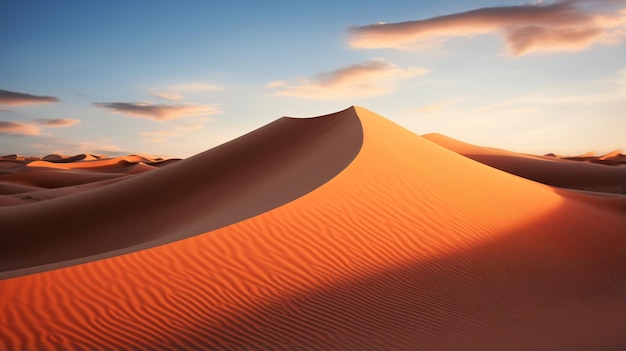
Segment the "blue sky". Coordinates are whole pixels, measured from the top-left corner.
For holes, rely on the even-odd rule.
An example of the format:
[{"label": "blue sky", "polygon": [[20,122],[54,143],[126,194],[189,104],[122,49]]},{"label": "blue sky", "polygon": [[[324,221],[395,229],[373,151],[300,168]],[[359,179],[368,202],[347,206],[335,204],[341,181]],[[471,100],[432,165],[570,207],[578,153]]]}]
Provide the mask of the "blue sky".
[{"label": "blue sky", "polygon": [[4,3],[0,19],[0,153],[29,155],[93,153],[111,155],[133,153],[187,157],[246,133],[282,116],[307,117],[335,112],[354,104],[366,107],[419,134],[437,132],[472,143],[523,152],[577,154],[595,150],[600,153],[626,147],[626,59],[626,2],[613,0],[579,1],[564,2],[466,1],[421,2],[417,1],[318,1],[314,2],[272,1],[263,2],[169,1],[96,2],[73,1],[17,1]]}]

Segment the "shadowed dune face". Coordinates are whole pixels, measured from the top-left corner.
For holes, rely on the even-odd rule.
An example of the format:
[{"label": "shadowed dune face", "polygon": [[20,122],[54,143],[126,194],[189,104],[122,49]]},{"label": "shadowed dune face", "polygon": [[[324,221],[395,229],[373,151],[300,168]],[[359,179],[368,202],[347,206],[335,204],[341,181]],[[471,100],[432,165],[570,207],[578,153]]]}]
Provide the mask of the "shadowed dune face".
[{"label": "shadowed dune face", "polygon": [[[0,349],[22,344],[27,349],[107,348],[120,349],[257,349],[494,350],[619,350],[626,340],[622,332],[626,319],[623,313],[626,248],[624,201],[622,196],[603,198],[574,194],[501,172],[466,158],[426,140],[366,110],[357,107],[337,114],[338,119],[358,118],[362,141],[360,150],[343,171],[310,192],[272,210],[201,235],[163,245],[110,258],[0,281],[2,321],[9,327],[0,342]],[[141,176],[167,171],[176,174],[205,164],[189,160]],[[149,198],[142,210],[158,211],[160,204]],[[139,183],[139,176],[114,186]],[[188,223],[188,218],[170,217],[171,222]],[[188,206],[202,204],[187,194]],[[323,155],[335,155],[337,147],[326,149]],[[106,187],[91,193],[104,195]],[[205,217],[215,210],[203,208]],[[112,225],[112,221],[101,221],[100,225]]]},{"label": "shadowed dune face", "polygon": [[[2,239],[5,244],[0,249],[1,278],[112,256],[177,240],[221,227],[264,212],[293,200],[316,188],[336,175],[348,165],[357,154],[362,144],[362,132],[359,119],[352,110],[344,113],[309,119],[283,118],[233,141],[183,161],[100,188],[40,203],[4,208],[0,214],[0,221],[4,228]],[[24,217],[38,218],[38,221],[23,222]],[[49,235],[62,227],[63,235]],[[103,222],[95,220],[104,214],[109,217]],[[7,271],[26,269],[18,272]]]},{"label": "shadowed dune face", "polygon": [[607,162],[616,166],[600,165],[601,161],[573,162],[572,159],[583,161],[589,158],[556,158],[548,156],[537,156],[521,154],[513,152],[468,144],[440,134],[428,134],[423,137],[439,145],[476,161],[511,174],[556,187],[609,193],[626,194],[626,166],[618,166],[620,154],[616,152],[606,155]]}]

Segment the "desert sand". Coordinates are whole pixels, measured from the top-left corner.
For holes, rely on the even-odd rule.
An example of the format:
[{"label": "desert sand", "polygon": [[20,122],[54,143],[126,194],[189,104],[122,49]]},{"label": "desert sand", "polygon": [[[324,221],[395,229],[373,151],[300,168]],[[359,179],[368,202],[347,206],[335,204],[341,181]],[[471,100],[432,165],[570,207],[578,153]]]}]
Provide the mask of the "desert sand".
[{"label": "desert sand", "polygon": [[529,155],[469,145],[438,134],[421,137],[364,108],[354,107],[326,116],[306,119],[283,118],[232,141],[187,159],[172,162],[144,157],[109,158],[91,155],[32,158],[9,155],[0,160],[0,311],[1,350],[147,349],[492,350],[620,350],[626,349],[626,199],[626,165],[609,165]]}]

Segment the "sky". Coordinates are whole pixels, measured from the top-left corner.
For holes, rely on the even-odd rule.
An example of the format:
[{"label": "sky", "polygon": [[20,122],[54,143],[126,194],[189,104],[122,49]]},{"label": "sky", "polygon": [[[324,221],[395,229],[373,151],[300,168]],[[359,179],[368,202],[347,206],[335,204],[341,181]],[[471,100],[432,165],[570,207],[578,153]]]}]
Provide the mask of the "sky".
[{"label": "sky", "polygon": [[441,133],[466,142],[527,153],[575,155],[592,151],[601,154],[626,146],[626,0],[518,1],[323,1],[306,2],[286,1],[51,1],[4,1],[0,17],[0,154],[36,155],[93,153],[112,156],[137,153],[168,157],[188,157],[233,139],[281,117],[313,117],[336,112],[353,105],[363,106],[418,134]]}]

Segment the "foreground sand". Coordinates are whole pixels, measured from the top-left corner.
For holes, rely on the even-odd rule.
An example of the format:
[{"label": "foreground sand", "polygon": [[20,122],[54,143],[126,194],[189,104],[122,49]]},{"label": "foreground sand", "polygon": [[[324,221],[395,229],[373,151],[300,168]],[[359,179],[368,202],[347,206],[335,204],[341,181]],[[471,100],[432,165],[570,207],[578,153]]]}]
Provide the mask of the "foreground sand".
[{"label": "foreground sand", "polygon": [[620,350],[626,347],[626,265],[626,196],[596,196],[555,188],[483,165],[416,135],[363,108],[352,108],[327,117],[304,120],[284,119],[223,146],[168,166],[129,176],[100,180],[93,189],[34,203],[0,208],[3,243],[1,259],[0,318],[4,332],[0,349],[246,349],[324,349],[497,350]]}]

